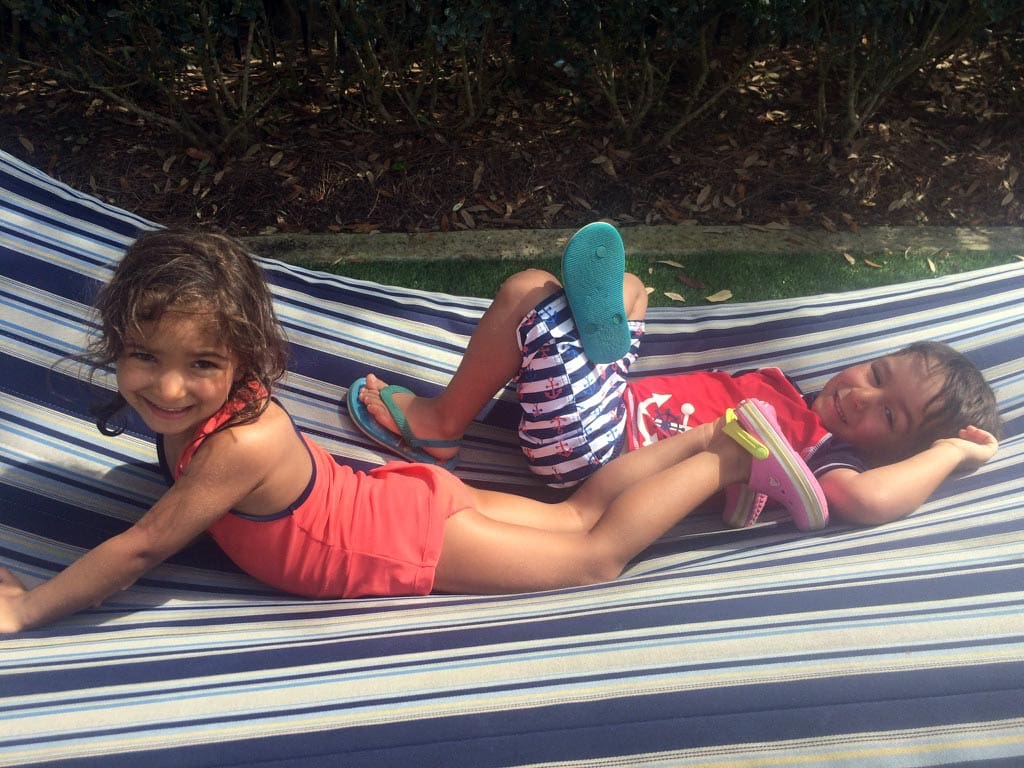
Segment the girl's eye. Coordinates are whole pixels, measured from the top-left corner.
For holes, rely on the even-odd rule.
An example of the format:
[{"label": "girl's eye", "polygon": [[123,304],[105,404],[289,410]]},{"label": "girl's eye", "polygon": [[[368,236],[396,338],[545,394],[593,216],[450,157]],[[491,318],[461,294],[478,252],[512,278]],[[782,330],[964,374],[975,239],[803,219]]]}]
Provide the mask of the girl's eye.
[{"label": "girl's eye", "polygon": [[152,354],[139,350],[135,350],[127,353],[127,356],[132,359],[144,362],[151,362],[156,359]]},{"label": "girl's eye", "polygon": [[890,428],[891,429],[895,427],[895,419],[894,414],[889,408],[885,408],[885,417]]},{"label": "girl's eye", "polygon": [[871,368],[870,368],[872,380],[876,386],[880,386],[881,382],[881,378],[878,371],[876,365],[872,364]]}]

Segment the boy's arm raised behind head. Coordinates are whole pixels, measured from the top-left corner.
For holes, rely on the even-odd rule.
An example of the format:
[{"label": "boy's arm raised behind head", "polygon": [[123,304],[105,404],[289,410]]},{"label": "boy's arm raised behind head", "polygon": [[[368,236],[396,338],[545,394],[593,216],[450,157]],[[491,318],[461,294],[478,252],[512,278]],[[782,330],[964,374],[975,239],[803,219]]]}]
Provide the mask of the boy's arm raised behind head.
[{"label": "boy's arm raised behind head", "polygon": [[819,479],[828,502],[831,516],[844,522],[865,525],[877,525],[907,516],[923,504],[945,479],[957,471],[972,472],[995,455],[998,445],[995,437],[986,431],[968,426],[956,437],[937,440],[931,447],[905,460],[860,472],[849,469],[832,470]]}]

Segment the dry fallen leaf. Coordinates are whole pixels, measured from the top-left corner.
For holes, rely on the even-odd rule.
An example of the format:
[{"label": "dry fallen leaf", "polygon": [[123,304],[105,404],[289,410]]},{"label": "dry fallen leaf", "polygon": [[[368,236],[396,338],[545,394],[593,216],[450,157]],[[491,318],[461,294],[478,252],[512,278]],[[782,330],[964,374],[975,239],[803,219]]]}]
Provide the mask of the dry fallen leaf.
[{"label": "dry fallen leaf", "polygon": [[725,302],[731,299],[733,295],[730,290],[724,289],[704,298],[708,301],[715,303]]},{"label": "dry fallen leaf", "polygon": [[372,222],[357,222],[344,227],[354,233],[361,234],[371,234],[379,230],[379,225]]},{"label": "dry fallen leaf", "polygon": [[678,275],[676,277],[687,286],[696,290],[704,290],[707,286],[700,281],[685,275]]},{"label": "dry fallen leaf", "polygon": [[843,255],[846,261],[851,265],[855,265],[856,263],[856,259],[848,253],[844,253]]},{"label": "dry fallen leaf", "polygon": [[937,269],[935,264],[931,258],[926,259],[930,271],[933,273],[936,273]]},{"label": "dry fallen leaf", "polygon": [[281,161],[283,159],[284,155],[283,151],[278,151],[270,158],[269,162],[269,166],[272,168],[276,167]]},{"label": "dry fallen leaf", "polygon": [[189,147],[184,152],[191,158],[196,160],[209,162],[213,158],[212,153],[200,149],[195,147]]},{"label": "dry fallen leaf", "polygon": [[25,149],[30,155],[34,155],[34,146],[30,140],[23,136],[18,136],[19,141]]},{"label": "dry fallen leaf", "polygon": [[657,260],[656,264],[657,263],[663,264],[677,268],[681,269],[685,266],[678,262],[671,260],[665,259],[663,260]]},{"label": "dry fallen leaf", "polygon": [[553,218],[564,208],[564,204],[560,203],[549,205],[544,207],[544,218],[549,220]]},{"label": "dry fallen leaf", "polygon": [[651,295],[656,289],[654,287],[650,286],[645,286],[645,291],[647,295]]},{"label": "dry fallen leaf", "polygon": [[883,265],[867,259],[864,259],[864,264],[870,267],[878,269],[881,269],[885,266]]},{"label": "dry fallen leaf", "polygon": [[664,295],[670,299],[674,301],[681,302],[685,302],[685,298],[681,295],[677,293],[673,292],[665,292]]}]

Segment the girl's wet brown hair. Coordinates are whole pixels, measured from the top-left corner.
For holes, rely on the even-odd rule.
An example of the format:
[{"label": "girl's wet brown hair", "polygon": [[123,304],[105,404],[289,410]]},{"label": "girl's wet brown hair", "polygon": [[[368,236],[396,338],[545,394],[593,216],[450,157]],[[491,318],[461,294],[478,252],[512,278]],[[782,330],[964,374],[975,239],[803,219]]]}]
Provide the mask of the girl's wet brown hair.
[{"label": "girl's wet brown hair", "polygon": [[[115,269],[110,281],[100,289],[95,303],[100,329],[84,356],[95,369],[112,367],[123,353],[127,341],[140,336],[143,324],[158,321],[166,310],[206,313],[224,344],[237,358],[240,375],[231,396],[246,392],[250,382],[257,382],[269,393],[286,370],[287,345],[273,309],[270,291],[261,271],[239,242],[225,235],[170,229],[145,233],[133,243]],[[119,393],[114,399],[95,409],[99,429],[106,434],[116,434],[124,429],[111,423],[114,416],[127,405]],[[245,406],[232,421],[231,425],[248,422],[260,415],[269,403],[269,398],[244,398]]]}]

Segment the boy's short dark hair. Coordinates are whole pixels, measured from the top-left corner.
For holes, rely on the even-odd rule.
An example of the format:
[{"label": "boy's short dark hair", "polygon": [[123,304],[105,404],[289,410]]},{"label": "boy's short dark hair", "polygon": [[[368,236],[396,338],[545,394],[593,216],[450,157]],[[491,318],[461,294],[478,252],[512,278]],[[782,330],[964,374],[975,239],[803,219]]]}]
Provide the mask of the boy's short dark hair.
[{"label": "boy's short dark hair", "polygon": [[963,427],[971,425],[990,432],[999,440],[1002,436],[1002,424],[994,392],[974,363],[963,354],[941,342],[928,341],[914,343],[898,351],[894,355],[914,355],[923,358],[930,375],[943,376],[942,386],[926,407],[927,418],[921,429],[919,450],[925,449],[938,439],[956,436]]}]

